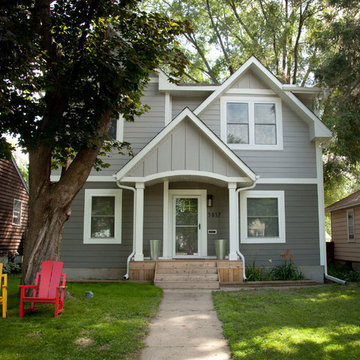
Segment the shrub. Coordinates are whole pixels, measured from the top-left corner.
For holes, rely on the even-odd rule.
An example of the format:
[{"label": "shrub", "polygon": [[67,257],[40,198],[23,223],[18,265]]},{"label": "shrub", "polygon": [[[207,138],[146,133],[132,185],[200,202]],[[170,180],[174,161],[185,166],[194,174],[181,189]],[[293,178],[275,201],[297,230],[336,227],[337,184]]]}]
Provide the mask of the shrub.
[{"label": "shrub", "polygon": [[283,263],[279,265],[273,267],[270,272],[270,275],[273,280],[300,280],[304,279],[304,275],[301,272],[295,265],[292,259],[293,259],[293,254],[289,254],[289,250],[286,250],[286,252],[279,255],[283,258]]},{"label": "shrub", "polygon": [[247,266],[245,271],[247,280],[250,281],[264,281],[271,280],[269,272],[269,270],[268,270],[263,267],[256,267],[255,264],[255,260],[254,260],[251,266]]},{"label": "shrub", "polygon": [[18,264],[14,262],[9,261],[8,263],[4,264],[3,271],[4,273],[9,274],[16,273],[20,273],[21,271],[21,266]]},{"label": "shrub", "polygon": [[352,267],[347,264],[342,264],[337,262],[333,262],[328,265],[328,274],[335,277],[342,279],[348,282],[359,282],[360,280],[360,272],[358,271],[353,270]]}]

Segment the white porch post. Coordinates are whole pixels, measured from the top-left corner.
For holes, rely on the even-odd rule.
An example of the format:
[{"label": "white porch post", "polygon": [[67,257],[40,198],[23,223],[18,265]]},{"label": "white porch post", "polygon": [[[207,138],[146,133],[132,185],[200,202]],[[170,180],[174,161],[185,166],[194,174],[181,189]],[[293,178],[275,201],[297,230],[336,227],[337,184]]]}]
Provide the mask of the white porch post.
[{"label": "white porch post", "polygon": [[168,209],[169,203],[169,181],[165,180],[163,184],[163,258],[171,258],[171,253],[169,231],[169,213]]},{"label": "white porch post", "polygon": [[236,192],[236,188],[237,184],[228,182],[229,196],[229,260],[237,260],[238,256],[236,251],[238,250],[239,244],[238,245],[239,237],[238,235],[239,231],[238,206],[238,195]]},{"label": "white porch post", "polygon": [[143,234],[144,212],[144,190],[145,186],[144,183],[136,183],[135,188],[136,186],[136,205],[135,228],[135,252],[134,261],[144,261],[143,248]]}]

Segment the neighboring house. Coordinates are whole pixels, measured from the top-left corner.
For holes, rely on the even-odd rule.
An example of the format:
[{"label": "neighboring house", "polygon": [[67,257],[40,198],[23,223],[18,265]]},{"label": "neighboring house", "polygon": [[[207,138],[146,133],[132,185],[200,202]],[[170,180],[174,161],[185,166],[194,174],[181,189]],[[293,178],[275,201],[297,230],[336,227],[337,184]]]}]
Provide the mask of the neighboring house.
[{"label": "neighboring house", "polygon": [[360,267],[360,190],[327,207],[325,212],[330,212],[331,216],[331,222],[332,240],[334,243],[334,259],[337,260],[353,262],[356,267]]},{"label": "neighboring house", "polygon": [[61,254],[69,277],[96,278],[115,278],[124,275],[128,255],[139,263],[150,257],[150,239],[161,239],[160,259],[215,259],[215,239],[226,239],[228,260],[236,262],[243,253],[247,263],[268,266],[281,263],[281,253],[288,249],[293,253],[295,262],[309,278],[323,282],[323,266],[326,260],[321,143],[331,137],[331,133],[312,111],[313,100],[321,90],[281,84],[259,61],[252,57],[236,72],[221,85],[194,84],[178,85],[171,84],[163,73],[153,75],[142,99],[152,109],[132,123],[119,119],[112,130],[117,139],[131,142],[135,157],[131,158],[113,154],[110,160],[110,167],[100,172],[92,172],[84,188],[74,200],[71,217],[64,229]]},{"label": "neighboring house", "polygon": [[14,158],[11,158],[11,161],[0,159],[0,256],[15,255],[18,251],[24,233],[27,226],[28,216],[28,200],[29,196],[28,192],[28,188],[15,162]]}]

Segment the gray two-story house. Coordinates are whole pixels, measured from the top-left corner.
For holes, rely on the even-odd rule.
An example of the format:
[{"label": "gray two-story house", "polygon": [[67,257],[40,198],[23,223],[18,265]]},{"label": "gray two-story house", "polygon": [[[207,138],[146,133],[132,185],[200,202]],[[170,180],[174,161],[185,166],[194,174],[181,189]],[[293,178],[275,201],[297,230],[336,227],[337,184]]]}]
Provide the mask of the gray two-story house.
[{"label": "gray two-story house", "polygon": [[[117,139],[130,142],[135,156],[131,158],[114,154],[110,159],[111,166],[98,173],[92,172],[85,186],[73,202],[72,215],[65,228],[61,253],[69,278],[121,278],[125,273],[132,278],[151,280],[163,261],[178,265],[184,261],[215,261],[215,244],[218,239],[226,239],[226,256],[221,266],[239,268],[242,263],[271,266],[282,262],[280,254],[288,250],[294,255],[293,260],[308,278],[322,281],[326,259],[321,144],[331,137],[331,133],[312,111],[313,101],[321,90],[281,84],[256,58],[251,58],[221,85],[194,84],[174,85],[160,72],[152,76],[142,100],[152,108],[132,123],[119,119],[113,127],[113,132]],[[160,240],[159,261],[150,261],[150,240]],[[231,282],[236,274],[228,274],[227,282]],[[243,281],[243,272],[237,280]]]}]

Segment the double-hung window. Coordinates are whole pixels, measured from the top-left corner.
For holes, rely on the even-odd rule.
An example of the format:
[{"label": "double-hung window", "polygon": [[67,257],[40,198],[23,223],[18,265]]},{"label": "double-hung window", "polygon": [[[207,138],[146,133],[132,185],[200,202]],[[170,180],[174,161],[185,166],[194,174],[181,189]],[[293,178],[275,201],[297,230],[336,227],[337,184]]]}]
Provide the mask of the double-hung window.
[{"label": "double-hung window", "polygon": [[124,119],[122,115],[121,116],[120,114],[119,119],[112,119],[110,123],[110,127],[109,130],[108,135],[111,140],[123,141],[123,133],[124,123]]},{"label": "double-hung window", "polygon": [[84,243],[93,244],[117,244],[121,243],[121,217],[122,195],[122,189],[85,189],[84,216]]},{"label": "double-hung window", "polygon": [[354,210],[352,209],[348,209],[347,212],[347,222],[348,236],[348,240],[349,242],[353,242],[355,241],[355,237],[354,218]]},{"label": "double-hung window", "polygon": [[13,209],[12,224],[14,225],[21,226],[22,208],[22,201],[18,199],[14,199],[13,204]]},{"label": "double-hung window", "polygon": [[241,242],[246,243],[281,243],[285,242],[285,219],[284,196],[284,191],[248,191],[241,193],[240,199],[241,209],[240,215],[241,217]]},{"label": "double-hung window", "polygon": [[239,96],[237,97],[226,97],[222,98],[221,109],[222,124],[221,125],[221,136],[223,140],[230,148],[234,149],[275,150],[281,150],[283,146],[282,134],[281,104],[279,99],[270,97],[268,98],[246,98]]}]

